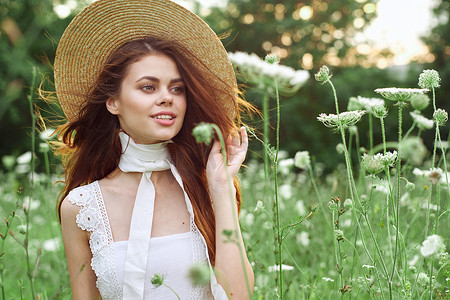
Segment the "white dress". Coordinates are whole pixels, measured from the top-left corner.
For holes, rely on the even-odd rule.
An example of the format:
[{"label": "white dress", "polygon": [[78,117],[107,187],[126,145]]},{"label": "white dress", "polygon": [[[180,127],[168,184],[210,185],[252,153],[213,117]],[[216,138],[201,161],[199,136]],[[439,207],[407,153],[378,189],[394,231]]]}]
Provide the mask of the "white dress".
[{"label": "white dress", "polygon": [[[145,278],[144,299],[178,299],[173,291],[163,285],[156,288],[151,284],[151,278],[156,273],[164,274],[164,283],[176,291],[181,299],[227,299],[226,293],[218,283],[212,270],[205,241],[194,221],[194,215],[190,201],[187,197],[186,204],[190,217],[190,232],[162,237],[151,238],[148,256],[147,272]],[[124,268],[127,250],[127,241],[114,242],[105,205],[98,181],[76,188],[69,193],[68,200],[81,208],[76,219],[77,224],[81,229],[91,232],[89,244],[92,254],[91,266],[97,277],[96,283],[103,300],[116,300],[123,299],[123,292]],[[207,263],[211,271],[210,285],[201,287],[193,286],[187,276],[187,270],[195,263]]]}]

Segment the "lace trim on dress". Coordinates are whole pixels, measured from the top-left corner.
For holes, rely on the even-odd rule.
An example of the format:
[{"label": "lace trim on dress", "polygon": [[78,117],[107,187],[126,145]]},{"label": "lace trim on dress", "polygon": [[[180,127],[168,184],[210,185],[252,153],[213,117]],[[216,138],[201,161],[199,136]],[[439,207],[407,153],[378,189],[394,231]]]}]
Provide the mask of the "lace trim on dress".
[{"label": "lace trim on dress", "polygon": [[71,203],[81,207],[80,211],[77,215],[76,220],[77,225],[83,230],[89,231],[91,233],[89,242],[92,254],[91,266],[97,277],[96,285],[100,292],[104,300],[122,299],[122,290],[118,283],[117,276],[114,267],[114,250],[112,246],[113,240],[105,205],[102,199],[100,187],[97,180],[91,184],[76,188],[69,193],[68,198]]},{"label": "lace trim on dress", "polygon": [[[207,248],[203,242],[201,234],[196,225],[194,219],[193,215],[191,215],[190,220],[191,229],[192,235],[193,262],[195,264],[200,263],[204,264],[208,264],[208,261],[206,255]],[[209,285],[204,286],[194,286],[191,288],[190,299],[213,299],[210,289]]]}]

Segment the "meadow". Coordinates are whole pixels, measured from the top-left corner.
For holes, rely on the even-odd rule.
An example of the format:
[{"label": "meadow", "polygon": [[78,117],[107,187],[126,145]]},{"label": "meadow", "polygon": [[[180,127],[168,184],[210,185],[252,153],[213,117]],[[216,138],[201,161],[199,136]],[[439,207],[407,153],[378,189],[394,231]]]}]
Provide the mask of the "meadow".
[{"label": "meadow", "polygon": [[[335,101],[336,111],[319,115],[317,120],[325,124],[324,129],[341,136],[341,143],[330,147],[329,154],[340,158],[340,163],[333,166],[326,166],[303,149],[291,157],[279,148],[278,133],[274,141],[269,141],[269,131],[278,129],[281,116],[269,123],[266,114],[268,107],[263,108],[264,127],[260,135],[252,128],[247,128],[253,139],[261,141],[264,151],[256,159],[250,156],[240,174],[243,199],[240,220],[247,253],[255,274],[255,287],[252,299],[449,299],[450,264],[447,251],[449,247],[449,211],[450,193],[447,149],[448,137],[440,137],[440,127],[447,126],[448,113],[438,108],[440,99],[435,99],[434,92],[439,86],[439,74],[428,69],[418,76],[420,89],[381,89],[374,93],[374,98],[357,97],[343,101],[339,100],[328,68],[322,67],[316,75],[317,83],[330,90],[329,101]],[[37,136],[34,129],[32,136],[39,140],[40,148],[16,157],[2,157],[3,163],[9,171],[0,174],[0,217],[0,291],[1,299],[71,299],[70,284],[55,206],[62,183],[56,183],[63,175],[33,171],[36,159],[31,152],[40,152],[41,164],[46,164],[48,136]],[[279,94],[296,92],[308,78],[304,73],[294,73],[278,64],[275,58],[250,63],[248,58],[242,56],[233,62],[241,75],[254,79],[249,84],[261,85],[267,92],[267,103],[279,110]],[[395,141],[385,141],[384,136],[384,120],[388,114],[396,114],[398,118],[399,138]],[[422,141],[421,134],[425,129],[436,132],[434,147],[428,150]],[[374,146],[372,133],[375,125],[382,129],[383,143]],[[425,116],[420,113],[427,105],[434,105],[433,116]],[[359,145],[361,134],[371,136],[369,145]],[[413,118],[412,127],[402,128],[403,118]],[[369,118],[369,128],[358,125],[361,118]],[[265,69],[258,73],[257,66]]]}]

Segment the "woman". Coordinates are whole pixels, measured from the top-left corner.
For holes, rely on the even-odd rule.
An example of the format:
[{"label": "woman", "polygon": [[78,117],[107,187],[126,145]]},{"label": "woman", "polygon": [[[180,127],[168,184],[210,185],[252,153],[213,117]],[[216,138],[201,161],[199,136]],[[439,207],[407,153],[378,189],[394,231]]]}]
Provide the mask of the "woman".
[{"label": "woman", "polygon": [[[142,299],[246,299],[253,286],[253,273],[245,254],[240,229],[234,226],[232,214],[240,209],[240,189],[235,178],[232,199],[227,184],[227,178],[218,141],[209,146],[195,142],[192,131],[199,122],[215,123],[227,138],[228,172],[234,179],[247,152],[247,135],[243,127],[238,135],[235,123],[240,123],[240,107],[249,108],[249,104],[238,97],[234,73],[226,52],[215,34],[200,18],[168,0],[98,0],[75,17],[62,36],[55,58],[55,83],[58,99],[69,122],[60,128],[60,137],[64,144],[60,150],[66,157],[66,183],[59,206],[62,231],[74,299]],[[209,284],[201,286],[192,284],[187,275],[191,266],[203,263],[211,269]],[[231,242],[222,233],[236,229]],[[152,285],[152,279],[163,277],[163,285]]]}]

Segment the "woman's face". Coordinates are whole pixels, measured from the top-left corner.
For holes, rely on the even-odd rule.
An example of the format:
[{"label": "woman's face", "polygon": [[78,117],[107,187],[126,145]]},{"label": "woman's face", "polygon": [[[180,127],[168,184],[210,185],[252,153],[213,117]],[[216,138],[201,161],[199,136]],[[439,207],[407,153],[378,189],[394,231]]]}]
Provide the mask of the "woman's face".
[{"label": "woman's face", "polygon": [[109,98],[106,103],[107,108],[111,113],[118,116],[121,128],[138,144],[151,144],[169,140],[173,138],[180,130],[183,124],[187,104],[186,99],[185,86],[182,80],[175,62],[169,57],[163,54],[156,53],[145,56],[133,63],[128,67],[128,71],[122,82],[120,93],[117,97]]}]

